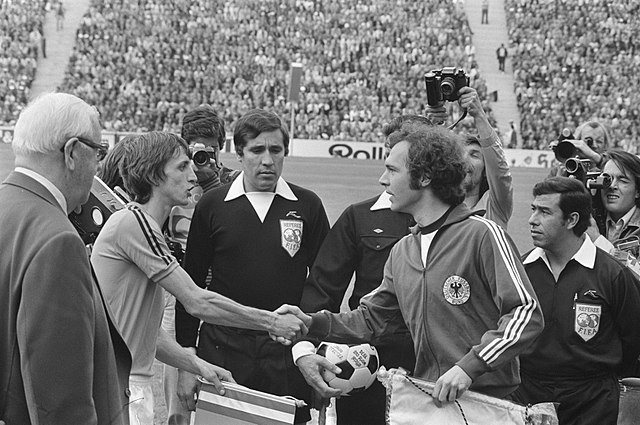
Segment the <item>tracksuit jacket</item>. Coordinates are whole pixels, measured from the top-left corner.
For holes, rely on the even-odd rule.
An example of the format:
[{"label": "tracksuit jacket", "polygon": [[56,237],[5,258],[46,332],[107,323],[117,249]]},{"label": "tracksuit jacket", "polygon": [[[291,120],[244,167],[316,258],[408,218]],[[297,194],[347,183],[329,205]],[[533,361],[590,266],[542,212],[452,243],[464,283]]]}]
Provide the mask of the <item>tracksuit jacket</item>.
[{"label": "tracksuit jacket", "polygon": [[363,298],[357,310],[338,314],[325,311],[313,314],[309,336],[335,342],[375,341],[381,336],[394,331],[404,322],[412,335],[416,357],[414,376],[434,382],[454,365],[458,365],[474,380],[470,389],[501,398],[513,392],[520,382],[518,354],[530,346],[544,327],[542,314],[537,298],[524,270],[515,246],[509,236],[494,222],[475,215],[463,203],[453,209],[432,240],[424,267],[421,256],[421,235],[417,226],[394,246],[387,261],[381,286]]}]

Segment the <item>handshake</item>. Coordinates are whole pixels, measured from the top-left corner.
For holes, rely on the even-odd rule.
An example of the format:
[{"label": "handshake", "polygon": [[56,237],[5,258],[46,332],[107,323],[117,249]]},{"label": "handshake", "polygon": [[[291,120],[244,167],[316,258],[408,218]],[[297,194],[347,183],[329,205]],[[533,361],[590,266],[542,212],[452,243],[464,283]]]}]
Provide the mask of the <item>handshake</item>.
[{"label": "handshake", "polygon": [[307,334],[312,321],[311,317],[303,312],[296,306],[285,304],[274,311],[272,321],[269,327],[269,334],[272,340],[276,341],[284,345],[289,345]]}]

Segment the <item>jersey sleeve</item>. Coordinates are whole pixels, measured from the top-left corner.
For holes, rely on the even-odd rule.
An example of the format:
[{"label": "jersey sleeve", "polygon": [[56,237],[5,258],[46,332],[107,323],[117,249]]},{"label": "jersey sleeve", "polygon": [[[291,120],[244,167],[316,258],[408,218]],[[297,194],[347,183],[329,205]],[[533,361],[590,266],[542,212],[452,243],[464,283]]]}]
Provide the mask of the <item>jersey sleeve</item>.
[{"label": "jersey sleeve", "polygon": [[489,189],[489,195],[486,207],[486,217],[496,222],[506,228],[513,211],[513,196],[512,177],[500,139],[493,130],[490,137],[480,141],[484,158],[485,168]]},{"label": "jersey sleeve", "polygon": [[505,364],[528,348],[542,331],[544,326],[542,312],[533,288],[520,261],[515,245],[502,228],[489,220],[479,219],[488,227],[480,248],[484,277],[500,316],[497,329],[492,329],[485,332],[481,339],[457,364],[473,379],[490,370],[494,370]]},{"label": "jersey sleeve", "polygon": [[615,319],[620,337],[622,342],[623,358],[622,366],[620,372],[625,376],[629,376],[634,373],[638,363],[640,354],[640,327],[637,325],[640,321],[640,281],[638,281],[630,270],[624,267],[616,278],[613,283],[615,298]]},{"label": "jersey sleeve", "polygon": [[311,268],[329,231],[330,227],[326,212],[321,200],[314,192],[313,195],[313,203],[312,210],[314,213],[312,216],[312,221],[310,225],[311,228],[309,234],[310,237],[308,241],[311,254],[308,267]]},{"label": "jersey sleeve", "polygon": [[137,208],[130,208],[128,213],[122,220],[117,230],[118,249],[152,281],[157,283],[179,266],[177,261],[170,252],[160,228],[150,217]]},{"label": "jersey sleeve", "polygon": [[334,312],[338,312],[343,298],[357,265],[357,244],[354,219],[351,206],[336,220],[321,246],[304,287],[300,307],[304,312],[314,312],[324,309]]},{"label": "jersey sleeve", "polygon": [[366,342],[376,343],[378,337],[394,333],[405,326],[403,318],[395,291],[392,273],[392,266],[394,249],[385,264],[384,277],[381,285],[370,293],[362,297],[358,308],[349,312],[335,313],[324,311],[310,315],[313,319],[309,332],[309,336],[325,340],[331,334],[330,341],[347,343]]}]

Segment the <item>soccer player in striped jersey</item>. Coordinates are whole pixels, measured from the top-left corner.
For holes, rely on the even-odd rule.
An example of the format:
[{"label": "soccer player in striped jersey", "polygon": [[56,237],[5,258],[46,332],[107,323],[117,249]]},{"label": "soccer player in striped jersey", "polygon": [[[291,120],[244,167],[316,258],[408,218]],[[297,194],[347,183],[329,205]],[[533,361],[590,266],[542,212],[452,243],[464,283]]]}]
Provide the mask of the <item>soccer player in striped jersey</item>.
[{"label": "soccer player in striped jersey", "polygon": [[164,289],[173,294],[191,314],[206,322],[265,331],[291,339],[305,333],[306,329],[300,320],[292,315],[284,317],[273,312],[244,306],[224,296],[198,287],[170,253],[161,229],[173,206],[187,204],[196,181],[186,142],[178,136],[168,133],[152,132],[137,136],[128,141],[119,164],[120,173],[127,191],[134,201],[110,217],[96,240],[91,258],[100,285],[118,326],[132,354],[132,363],[129,385],[131,393],[129,411],[131,424],[153,424],[153,396],[151,382],[154,357],[175,367],[201,375],[210,380],[222,391],[220,380],[234,381],[229,371],[206,362],[181,346],[160,327],[164,304]]}]

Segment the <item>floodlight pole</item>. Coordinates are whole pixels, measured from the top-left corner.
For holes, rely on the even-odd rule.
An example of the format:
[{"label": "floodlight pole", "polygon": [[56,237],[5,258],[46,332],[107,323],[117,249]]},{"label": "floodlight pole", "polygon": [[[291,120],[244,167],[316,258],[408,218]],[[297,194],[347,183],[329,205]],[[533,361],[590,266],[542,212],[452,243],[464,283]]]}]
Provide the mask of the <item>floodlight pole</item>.
[{"label": "floodlight pole", "polygon": [[[290,120],[290,129],[289,133],[290,141],[293,142],[295,125],[295,111],[299,97],[300,88],[302,72],[302,64],[297,62],[292,62],[291,65],[290,81],[289,92],[288,100],[290,101],[291,115]],[[290,143],[289,151],[292,152],[293,147],[294,143]]]},{"label": "floodlight pole", "polygon": [[[294,123],[295,117],[295,111],[297,104],[297,102],[291,101],[291,107],[290,128],[290,132],[289,130],[290,136],[290,141],[293,141],[294,135],[294,131],[295,127]],[[290,145],[290,151],[293,146],[292,142]]]}]

